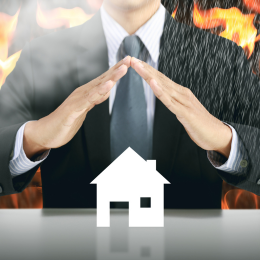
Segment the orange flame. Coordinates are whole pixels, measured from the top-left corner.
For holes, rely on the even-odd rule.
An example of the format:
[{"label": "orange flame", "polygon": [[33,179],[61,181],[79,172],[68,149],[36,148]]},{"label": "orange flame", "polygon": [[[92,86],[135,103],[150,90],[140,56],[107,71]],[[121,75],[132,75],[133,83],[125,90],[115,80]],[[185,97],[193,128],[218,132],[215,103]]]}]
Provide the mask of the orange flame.
[{"label": "orange flame", "polygon": [[196,2],[194,5],[193,20],[194,24],[198,27],[204,29],[208,29],[216,27],[221,26],[226,29],[219,35],[233,41],[243,48],[249,58],[253,52],[255,46],[255,42],[258,41],[258,37],[256,40],[257,30],[253,24],[253,20],[256,14],[243,15],[239,9],[235,7],[228,9],[215,8],[208,10],[202,11],[198,9],[198,5]]},{"label": "orange flame", "polygon": [[225,193],[225,194],[222,201],[222,209],[259,209],[260,207],[260,197],[250,192],[244,190],[238,189],[232,189]]},{"label": "orange flame", "polygon": [[10,16],[4,13],[0,13],[0,59],[1,61],[5,61],[7,59],[8,55],[8,48],[10,44],[13,37],[14,32],[16,28],[18,17],[20,10],[21,9],[19,9],[14,16]]},{"label": "orange flame", "polygon": [[67,9],[59,7],[49,11],[43,11],[40,6],[38,2],[37,4],[37,8],[36,19],[39,26],[46,29],[53,29],[58,28],[64,26],[67,28],[70,28],[82,24],[88,20],[94,15],[92,14],[90,15],[85,13],[81,8],[77,7],[76,7],[72,9]]},{"label": "orange flame", "polygon": [[243,0],[243,2],[248,9],[250,9],[255,12],[260,13],[260,0]]},{"label": "orange flame", "polygon": [[12,55],[5,61],[4,62],[0,60],[0,88],[4,83],[6,78],[13,70],[16,65],[16,63],[18,60],[20,56],[21,51],[19,51]]},{"label": "orange flame", "polygon": [[177,12],[178,6],[178,4],[177,6],[173,12],[172,15],[172,16],[174,19]]},{"label": "orange flame", "polygon": [[0,197],[0,208],[6,208],[4,209],[11,208],[42,208],[43,206],[42,191],[42,186],[40,169],[39,169],[34,176],[32,180],[28,186],[23,192],[16,194],[9,195]]},{"label": "orange flame", "polygon": [[20,55],[20,51],[14,54],[10,57],[8,59],[8,48],[11,44],[16,27],[19,13],[21,9],[19,9],[14,16],[10,16],[4,13],[0,13],[0,89],[6,78],[8,76],[15,66],[17,61],[18,60]]}]

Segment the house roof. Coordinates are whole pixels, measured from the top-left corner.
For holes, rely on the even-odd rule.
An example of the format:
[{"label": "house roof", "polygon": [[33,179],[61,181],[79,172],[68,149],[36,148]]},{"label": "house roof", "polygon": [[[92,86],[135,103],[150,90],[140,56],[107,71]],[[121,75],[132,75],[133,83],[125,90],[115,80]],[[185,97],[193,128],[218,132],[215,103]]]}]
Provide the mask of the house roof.
[{"label": "house roof", "polygon": [[117,183],[136,183],[136,182],[140,183],[171,184],[156,170],[155,166],[153,167],[151,161],[146,161],[133,150],[129,147],[113,162],[102,172],[91,182],[91,184],[104,183],[114,184]]}]

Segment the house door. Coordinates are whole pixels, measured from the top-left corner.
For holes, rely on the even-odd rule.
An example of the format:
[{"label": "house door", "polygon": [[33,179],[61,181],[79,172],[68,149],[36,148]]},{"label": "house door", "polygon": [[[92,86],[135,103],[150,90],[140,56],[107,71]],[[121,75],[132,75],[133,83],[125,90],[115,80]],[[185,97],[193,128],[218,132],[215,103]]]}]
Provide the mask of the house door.
[{"label": "house door", "polygon": [[[129,202],[110,202],[110,208],[112,211],[110,210],[110,252],[113,253],[122,253],[127,255],[128,253],[128,240],[129,218]],[[116,209],[123,209],[122,211],[120,210],[113,210]]]},{"label": "house door", "polygon": [[113,208],[125,209],[129,209],[129,202],[125,202],[119,201],[121,202],[110,202],[110,209]]}]

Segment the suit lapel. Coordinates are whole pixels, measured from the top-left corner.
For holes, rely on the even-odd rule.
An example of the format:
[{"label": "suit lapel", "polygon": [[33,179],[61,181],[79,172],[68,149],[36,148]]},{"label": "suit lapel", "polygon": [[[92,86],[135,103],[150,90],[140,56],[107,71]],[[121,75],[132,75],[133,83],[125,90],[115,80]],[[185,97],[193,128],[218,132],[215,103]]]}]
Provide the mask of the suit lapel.
[{"label": "suit lapel", "polygon": [[[157,169],[160,173],[166,177],[171,173],[174,163],[179,142],[182,126],[175,116],[165,106],[160,100],[156,98],[156,103],[154,124],[153,137],[153,157],[157,162]],[[163,33],[161,39],[160,49],[159,64],[158,70],[164,74],[169,77],[168,73],[170,64],[173,66],[175,65],[169,60],[169,55],[167,55],[167,36],[172,35],[175,21],[167,11],[166,12],[165,23]],[[171,78],[173,81],[178,82],[178,78]],[[174,51],[174,46],[171,46],[172,51]]]},{"label": "suit lapel", "polygon": [[[106,42],[101,22],[100,11],[94,17],[83,26],[79,41],[79,45],[83,50],[77,58],[77,69],[79,86],[83,85],[99,76],[109,69],[108,60],[108,54]],[[87,115],[83,125],[83,131],[86,141],[86,147],[90,165],[94,176],[96,176],[106,168],[110,163],[110,126],[109,103],[107,100],[101,104],[94,107]]]}]

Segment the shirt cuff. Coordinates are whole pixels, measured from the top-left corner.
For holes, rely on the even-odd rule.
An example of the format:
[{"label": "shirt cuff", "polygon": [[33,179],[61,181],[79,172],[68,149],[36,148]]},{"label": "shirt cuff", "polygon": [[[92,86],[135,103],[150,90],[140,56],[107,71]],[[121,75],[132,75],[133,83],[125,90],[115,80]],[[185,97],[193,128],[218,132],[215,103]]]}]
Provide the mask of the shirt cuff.
[{"label": "shirt cuff", "polygon": [[219,153],[215,151],[207,151],[207,156],[212,165],[216,168],[216,169],[235,174],[242,174],[246,172],[249,162],[247,153],[245,148],[242,142],[239,138],[237,134],[237,133],[233,127],[225,123],[227,125],[231,128],[232,132],[232,138],[231,149],[230,154],[228,160],[226,157]]},{"label": "shirt cuff", "polygon": [[9,167],[11,174],[12,177],[14,177],[24,173],[30,170],[40,163],[46,159],[49,154],[50,150],[46,151],[35,158],[34,162],[27,158],[23,148],[23,139],[24,129],[27,122],[21,126],[18,131],[16,135],[15,144],[14,149],[11,156],[12,157],[9,163]]}]

